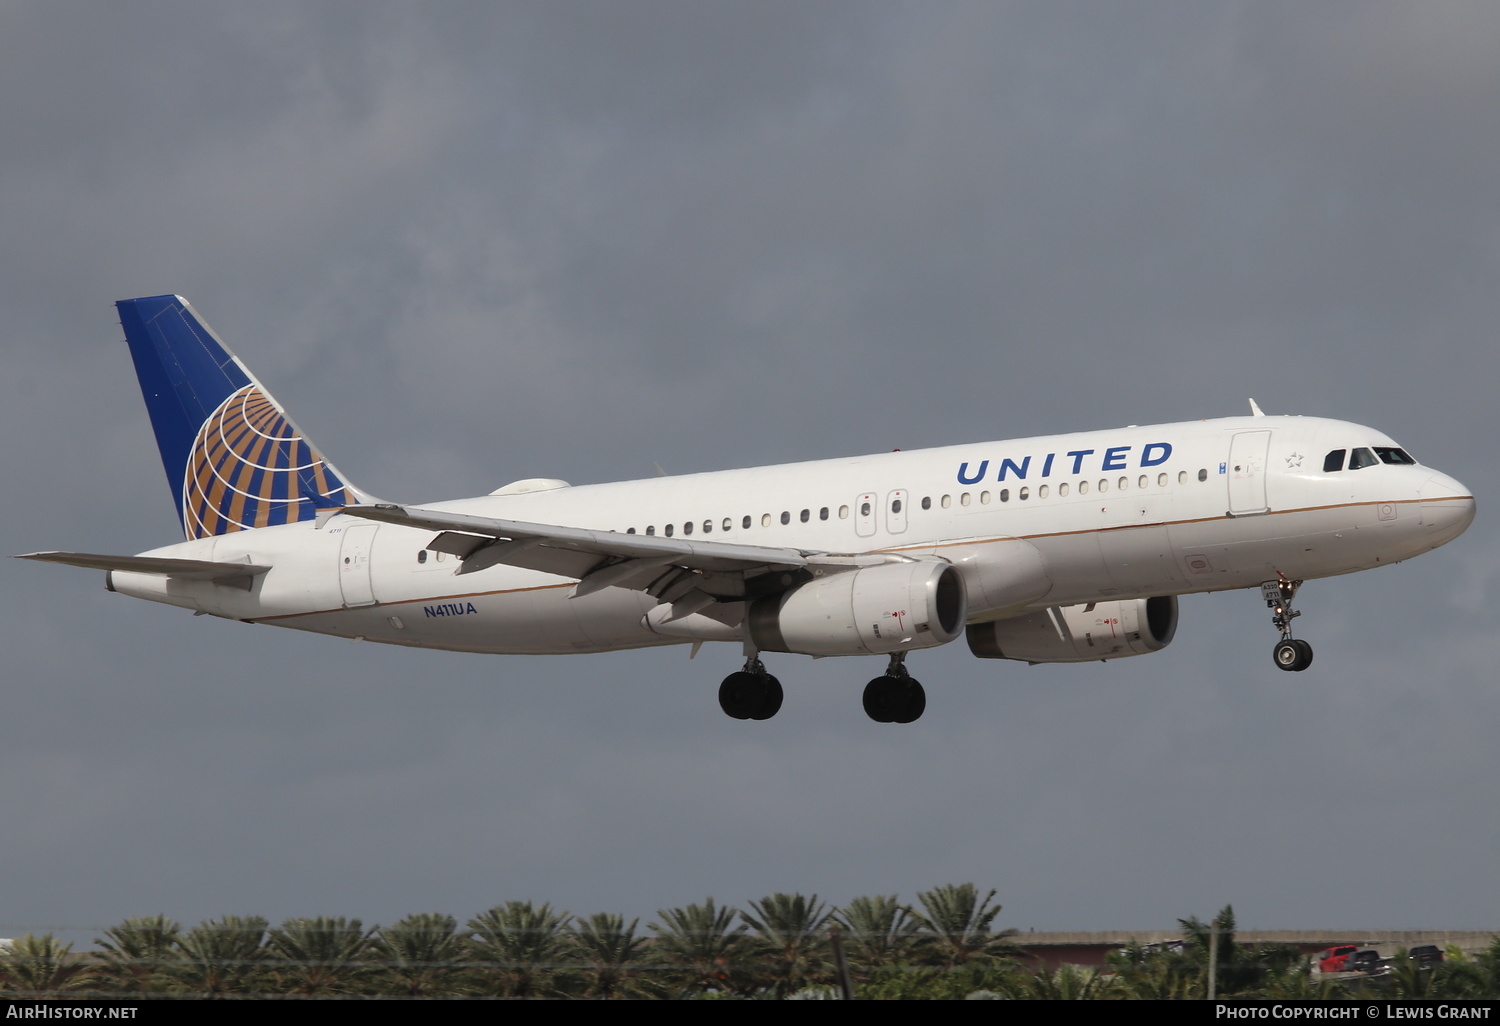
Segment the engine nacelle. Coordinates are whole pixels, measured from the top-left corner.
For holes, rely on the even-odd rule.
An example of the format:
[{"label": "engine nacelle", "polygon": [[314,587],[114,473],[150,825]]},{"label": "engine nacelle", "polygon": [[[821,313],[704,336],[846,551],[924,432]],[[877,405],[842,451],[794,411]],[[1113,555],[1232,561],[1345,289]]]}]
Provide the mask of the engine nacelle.
[{"label": "engine nacelle", "polygon": [[751,640],[762,651],[791,652],[822,656],[881,654],[942,645],[954,640],[963,630],[967,614],[967,599],[962,576],[951,564],[923,560],[870,566],[818,578],[780,595],[754,601],[746,621]]},{"label": "engine nacelle", "polygon": [[972,653],[979,658],[1000,658],[1040,663],[1105,660],[1159,651],[1173,640],[1178,621],[1177,596],[1158,596],[1145,599],[1105,602],[1051,608],[1024,616],[968,626],[967,639]]}]

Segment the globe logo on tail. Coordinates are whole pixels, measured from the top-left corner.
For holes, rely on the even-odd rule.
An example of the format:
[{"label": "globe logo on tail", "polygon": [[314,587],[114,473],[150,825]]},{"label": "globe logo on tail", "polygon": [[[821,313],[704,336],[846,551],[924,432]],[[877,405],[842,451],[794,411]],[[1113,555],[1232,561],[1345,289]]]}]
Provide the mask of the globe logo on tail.
[{"label": "globe logo on tail", "polygon": [[315,448],[308,444],[260,387],[250,383],[231,394],[200,427],[189,456],[183,493],[185,531],[190,540],[244,530],[313,519],[317,509],[350,504],[358,501]]}]

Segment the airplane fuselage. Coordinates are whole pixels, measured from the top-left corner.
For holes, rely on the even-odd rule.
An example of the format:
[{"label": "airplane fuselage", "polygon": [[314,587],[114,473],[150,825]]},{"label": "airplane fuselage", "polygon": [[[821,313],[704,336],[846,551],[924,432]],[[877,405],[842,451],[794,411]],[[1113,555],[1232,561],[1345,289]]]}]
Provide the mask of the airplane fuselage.
[{"label": "airplane fuselage", "polygon": [[[993,621],[1051,607],[1250,587],[1278,578],[1301,580],[1344,574],[1404,560],[1456,538],[1473,518],[1474,499],[1459,482],[1432,469],[1388,455],[1368,465],[1325,470],[1331,452],[1401,453],[1394,441],[1364,426],[1316,418],[1255,416],[1001,441],[769,467],[573,487],[557,482],[524,482],[487,496],[422,504],[428,510],[639,535],[844,554],[885,554],[948,561],[963,575],[969,624]],[[224,617],[392,644],[489,653],[592,652],[698,641],[743,639],[743,626],[697,612],[668,621],[658,596],[617,586],[575,595],[578,579],[502,564],[459,575],[460,557],[427,548],[435,532],[337,514],[330,517],[239,531],[167,546],[143,555],[271,566],[247,586],[113,570],[113,590]]]}]

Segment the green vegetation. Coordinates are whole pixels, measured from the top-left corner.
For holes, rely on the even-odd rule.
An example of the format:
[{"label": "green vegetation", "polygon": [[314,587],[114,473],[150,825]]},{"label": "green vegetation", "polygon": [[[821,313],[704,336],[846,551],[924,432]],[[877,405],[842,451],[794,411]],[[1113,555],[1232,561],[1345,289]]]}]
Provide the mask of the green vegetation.
[{"label": "green vegetation", "polygon": [[824,999],[841,995],[839,944],[854,994],[865,999],[1021,999],[1038,1000],[1203,999],[1211,987],[1219,997],[1294,999],[1365,998],[1494,998],[1500,995],[1500,938],[1472,958],[1450,947],[1443,962],[1425,965],[1398,951],[1385,975],[1325,980],[1296,949],[1283,945],[1236,943],[1233,908],[1227,906],[1206,924],[1195,917],[1179,920],[1183,942],[1169,947],[1132,944],[1110,955],[1108,968],[1069,966],[1037,971],[1014,941],[1015,931],[992,928],[1001,906],[971,883],[921,891],[911,906],[892,896],[865,896],[833,909],[813,895],[776,893],[748,903],[744,910],[713,901],[661,910],[645,929],[613,912],[582,916],[521,900],[502,903],[470,919],[462,929],[450,915],[425,913],[367,930],[357,918],[294,918],[272,929],[261,917],[222,916],[187,929],[163,916],[127,919],[95,939],[96,951],[79,955],[50,935],[29,935],[0,950],[0,996],[17,997],[471,997],[550,999]]}]

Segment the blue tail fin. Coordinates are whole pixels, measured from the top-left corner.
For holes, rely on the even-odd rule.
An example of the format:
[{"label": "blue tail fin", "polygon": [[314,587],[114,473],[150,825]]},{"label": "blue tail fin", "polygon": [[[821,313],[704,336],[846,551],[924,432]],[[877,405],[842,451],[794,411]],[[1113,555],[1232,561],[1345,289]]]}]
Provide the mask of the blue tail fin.
[{"label": "blue tail fin", "polygon": [[186,538],[193,539],[315,518],[317,510],[369,501],[327,462],[268,393],[183,298],[171,295],[118,301],[117,306]]}]

